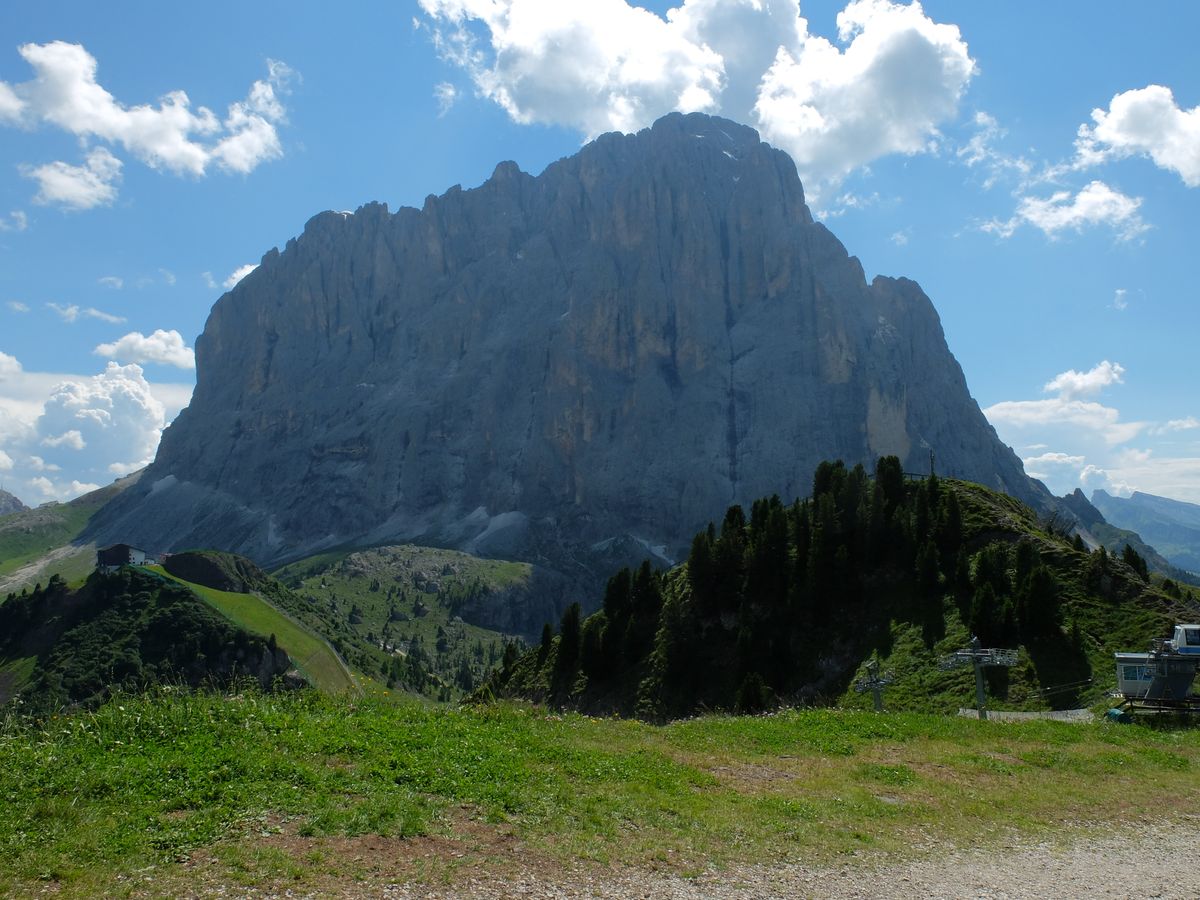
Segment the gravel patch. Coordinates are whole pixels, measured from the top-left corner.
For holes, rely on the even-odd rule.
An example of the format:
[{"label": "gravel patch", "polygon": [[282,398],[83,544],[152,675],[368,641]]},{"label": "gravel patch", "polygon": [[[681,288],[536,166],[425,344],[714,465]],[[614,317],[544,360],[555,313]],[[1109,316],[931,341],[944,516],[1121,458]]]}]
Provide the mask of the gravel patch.
[{"label": "gravel patch", "polygon": [[754,900],[781,897],[889,900],[902,898],[1014,900],[1036,898],[1200,898],[1200,817],[1189,817],[1173,823],[1156,823],[1112,831],[1095,829],[1082,836],[1037,842],[1016,841],[1007,846],[974,849],[967,847],[939,847],[922,853],[918,858],[894,864],[851,861],[836,867],[811,867],[798,864],[741,867],[689,878],[664,873],[634,871],[561,873],[527,872],[497,882],[485,877],[470,877],[448,889],[419,885],[392,885],[348,890],[346,896],[379,896],[391,899],[525,898],[531,900],[558,898],[643,898],[647,900]]}]

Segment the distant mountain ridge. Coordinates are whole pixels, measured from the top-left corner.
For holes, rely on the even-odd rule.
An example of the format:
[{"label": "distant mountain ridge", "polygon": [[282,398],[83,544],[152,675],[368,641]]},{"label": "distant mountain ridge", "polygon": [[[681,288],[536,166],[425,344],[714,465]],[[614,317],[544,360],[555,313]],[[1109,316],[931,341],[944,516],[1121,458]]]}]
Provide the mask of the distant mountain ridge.
[{"label": "distant mountain ridge", "polygon": [[1102,490],[1095,490],[1090,501],[1109,522],[1120,527],[1135,531],[1156,548],[1174,565],[1200,575],[1200,505],[1171,499],[1142,492],[1135,492],[1128,498],[1115,497]]},{"label": "distant mountain ridge", "polygon": [[606,134],[534,177],[505,161],[481,187],[429,197],[421,210],[369,204],[352,213],[324,212],[217,302],[197,343],[198,378],[191,404],[165,432],[156,459],[137,486],[108,506],[88,530],[99,541],[125,540],[156,551],[201,545],[234,550],[269,566],[334,547],[413,542],[538,563],[573,578],[593,578],[656,547],[662,563],[683,557],[693,533],[731,504],[764,495],[805,496],[815,464],[830,457],[870,465],[881,455],[897,455],[909,471],[926,472],[933,449],[940,474],[973,479],[1047,509],[1054,502],[999,439],[971,397],[928,297],[910,279],[879,277],[867,284],[860,264],[808,210],[794,164],[745,126],[710,116],[672,114],[635,135]]}]

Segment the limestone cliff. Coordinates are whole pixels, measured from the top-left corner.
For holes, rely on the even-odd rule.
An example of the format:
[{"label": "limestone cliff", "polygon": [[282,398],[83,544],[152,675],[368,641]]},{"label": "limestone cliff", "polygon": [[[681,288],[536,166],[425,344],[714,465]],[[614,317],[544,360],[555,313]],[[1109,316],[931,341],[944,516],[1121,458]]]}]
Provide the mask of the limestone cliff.
[{"label": "limestone cliff", "polygon": [[636,135],[606,134],[534,178],[503,162],[480,188],[430,196],[421,210],[369,204],[352,214],[324,212],[216,303],[196,347],[199,382],[190,405],[165,433],[156,459],[140,482],[100,515],[96,533],[159,550],[193,545],[231,549],[268,564],[344,543],[421,542],[552,564],[567,575],[617,556],[679,557],[691,535],[731,504],[776,492],[788,498],[807,494],[814,465],[826,457],[870,464],[881,454],[898,454],[910,471],[927,471],[931,448],[941,474],[970,478],[1036,503],[1044,497],[981,415],[948,348],[932,303],[913,281],[880,277],[868,284],[858,261],[810,214],[792,161],[744,126],[709,116],[672,114]]}]

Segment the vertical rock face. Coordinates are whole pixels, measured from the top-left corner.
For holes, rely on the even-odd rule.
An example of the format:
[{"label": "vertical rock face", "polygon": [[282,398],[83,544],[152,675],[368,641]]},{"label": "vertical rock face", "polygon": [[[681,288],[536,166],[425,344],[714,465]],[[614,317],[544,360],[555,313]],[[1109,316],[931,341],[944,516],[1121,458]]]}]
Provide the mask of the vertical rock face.
[{"label": "vertical rock face", "polygon": [[635,135],[606,134],[535,178],[504,162],[482,187],[428,198],[421,210],[368,205],[352,214],[325,212],[217,302],[197,343],[198,383],[191,404],[165,433],[156,460],[139,483],[101,514],[97,532],[150,547],[211,546],[239,551],[266,564],[337,544],[410,540],[570,566],[626,549],[677,557],[695,532],[730,505],[764,495],[805,496],[815,464],[828,457],[869,464],[882,454],[898,454],[910,471],[927,471],[931,448],[940,473],[971,478],[1030,501],[1042,496],[973,402],[929,300],[914,281],[878,277],[868,285],[858,262],[808,211],[794,165],[747,128],[715,117],[673,114]]}]

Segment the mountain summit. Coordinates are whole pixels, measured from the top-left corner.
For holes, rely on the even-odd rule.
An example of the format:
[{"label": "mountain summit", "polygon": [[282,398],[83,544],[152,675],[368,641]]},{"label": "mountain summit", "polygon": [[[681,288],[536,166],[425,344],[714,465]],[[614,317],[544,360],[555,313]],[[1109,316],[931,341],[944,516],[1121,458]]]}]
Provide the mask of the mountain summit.
[{"label": "mountain summit", "polygon": [[141,480],[98,516],[94,534],[157,549],[201,545],[235,550],[269,564],[335,545],[414,541],[554,564],[564,572],[607,551],[680,558],[692,535],[731,504],[778,492],[786,498],[807,495],[816,463],[829,458],[872,464],[879,455],[896,454],[910,471],[927,471],[932,449],[939,473],[971,479],[1035,502],[1046,496],[991,428],[972,399],[929,299],[913,280],[878,277],[868,284],[860,264],[808,210],[794,164],[747,127],[709,116],[672,114],[634,135],[606,134],[534,177],[505,161],[481,187],[429,197],[421,210],[369,204],[352,213],[323,212],[216,303],[196,345],[198,382],[191,404],[164,434],[156,459]]}]

